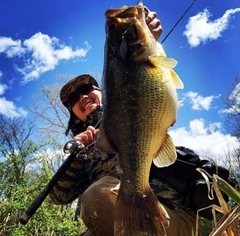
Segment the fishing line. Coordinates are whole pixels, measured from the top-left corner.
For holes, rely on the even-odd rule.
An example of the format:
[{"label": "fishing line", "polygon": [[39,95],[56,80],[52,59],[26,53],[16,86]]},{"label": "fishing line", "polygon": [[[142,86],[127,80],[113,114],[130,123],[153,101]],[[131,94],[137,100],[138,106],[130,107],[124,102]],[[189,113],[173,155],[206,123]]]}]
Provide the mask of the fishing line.
[{"label": "fishing line", "polygon": [[178,24],[184,17],[186,14],[190,9],[196,2],[196,0],[194,0],[188,8],[184,13],[179,19],[173,27],[165,37],[162,41],[161,44],[165,43],[164,42],[172,32]]}]

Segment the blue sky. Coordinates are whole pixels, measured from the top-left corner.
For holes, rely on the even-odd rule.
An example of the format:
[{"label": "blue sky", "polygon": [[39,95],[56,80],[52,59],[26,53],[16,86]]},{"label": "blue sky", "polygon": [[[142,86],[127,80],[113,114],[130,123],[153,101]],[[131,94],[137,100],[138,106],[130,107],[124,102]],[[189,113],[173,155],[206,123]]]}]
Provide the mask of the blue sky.
[{"label": "blue sky", "polygon": [[[97,78],[100,84],[103,66],[103,61],[105,36],[104,27],[105,22],[104,13],[106,9],[128,5],[135,5],[137,1],[123,0],[116,1],[110,0],[101,1],[89,0],[20,0],[2,0],[0,5],[0,113],[7,116],[12,115],[19,116],[28,114],[25,105],[43,84],[51,85],[55,83],[55,76],[60,73],[76,75],[84,73],[97,74]],[[227,147],[227,143],[234,143],[235,139],[227,133],[224,127],[224,119],[225,115],[222,97],[227,94],[229,85],[240,71],[240,0],[221,1],[217,0],[197,0],[196,2],[163,44],[165,50],[168,56],[177,60],[178,64],[175,69],[185,86],[183,90],[178,90],[179,102],[180,106],[177,123],[169,131],[177,145],[186,145],[200,152],[206,150],[211,151],[211,155],[219,156]],[[176,0],[147,0],[143,2],[149,9],[157,12],[162,24],[164,31],[159,41],[160,42],[190,5],[193,1],[185,0],[180,1]]]}]

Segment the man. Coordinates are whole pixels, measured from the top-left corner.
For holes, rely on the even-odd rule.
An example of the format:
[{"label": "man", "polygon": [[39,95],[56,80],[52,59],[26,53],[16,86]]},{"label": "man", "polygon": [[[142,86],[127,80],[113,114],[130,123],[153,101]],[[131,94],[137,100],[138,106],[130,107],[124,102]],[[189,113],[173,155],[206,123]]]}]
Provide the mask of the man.
[{"label": "man", "polygon": [[[81,218],[89,230],[83,235],[88,236],[88,235],[113,236],[114,218],[114,207],[116,200],[120,183],[117,168],[117,161],[115,155],[111,154],[104,154],[99,151],[92,149],[87,154],[87,159],[76,157],[70,167],[62,178],[53,189],[50,196],[55,204],[66,204],[71,202],[77,198],[82,194]],[[72,134],[75,140],[79,141],[87,146],[96,140],[98,133],[98,125],[102,115],[101,102],[102,98],[101,91],[97,82],[91,75],[84,74],[73,79],[63,86],[60,95],[62,103],[66,106],[70,113],[70,117],[66,134]],[[191,235],[195,225],[195,217],[193,212],[187,205],[184,198],[173,188],[167,183],[158,179],[151,175],[150,180],[151,187],[163,206],[169,225],[167,229],[167,235],[173,236],[182,235]],[[161,22],[157,19],[157,14],[146,9],[146,21],[150,30],[157,40],[162,32]]]}]

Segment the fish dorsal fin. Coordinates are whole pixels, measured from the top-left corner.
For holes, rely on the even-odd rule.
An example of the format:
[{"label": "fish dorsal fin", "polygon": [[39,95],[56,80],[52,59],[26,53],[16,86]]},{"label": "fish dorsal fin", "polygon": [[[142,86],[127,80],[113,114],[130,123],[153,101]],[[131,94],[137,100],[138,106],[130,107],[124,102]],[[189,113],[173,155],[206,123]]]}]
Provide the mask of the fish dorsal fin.
[{"label": "fish dorsal fin", "polygon": [[185,88],[184,87],[184,84],[183,83],[179,77],[175,72],[174,70],[170,70],[171,76],[174,84],[176,88],[181,89]]},{"label": "fish dorsal fin", "polygon": [[149,64],[155,67],[165,68],[170,70],[170,75],[171,73],[172,80],[176,88],[181,89],[185,88],[184,87],[183,83],[177,74],[171,69],[173,68],[177,65],[177,61],[174,59],[162,56],[150,56],[148,62]]},{"label": "fish dorsal fin", "polygon": [[171,69],[173,68],[177,65],[177,61],[175,59],[162,56],[151,56],[148,58],[151,63],[155,66],[158,67],[162,67],[167,69]]},{"label": "fish dorsal fin", "polygon": [[177,155],[175,146],[172,140],[172,139],[169,134],[166,134],[166,138],[164,142],[159,150],[158,155],[157,153],[156,158],[153,159],[153,163],[158,167],[161,167],[168,166],[174,163],[176,159]]},{"label": "fish dorsal fin", "polygon": [[113,154],[117,152],[111,147],[113,146],[111,146],[107,137],[103,123],[101,123],[99,130],[98,137],[97,135],[97,140],[95,144],[94,148],[98,149],[106,153],[113,153]]}]

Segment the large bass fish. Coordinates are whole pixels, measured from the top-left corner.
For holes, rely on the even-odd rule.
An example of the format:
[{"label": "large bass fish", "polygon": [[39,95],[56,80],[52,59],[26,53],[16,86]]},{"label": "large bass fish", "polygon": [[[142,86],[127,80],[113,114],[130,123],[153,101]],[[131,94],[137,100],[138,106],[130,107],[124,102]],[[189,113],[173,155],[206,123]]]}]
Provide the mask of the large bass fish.
[{"label": "large bass fish", "polygon": [[163,208],[149,186],[149,174],[152,161],[159,167],[168,166],[176,160],[176,150],[171,138],[166,131],[175,123],[178,105],[177,101],[176,88],[183,88],[183,83],[172,69],[176,64],[175,60],[167,58],[161,46],[154,38],[146,25],[144,7],[140,4],[136,6],[112,9],[106,10],[106,37],[103,82],[103,119],[100,128],[97,143],[98,148],[104,151],[117,153],[120,170],[121,183],[115,208],[114,231],[115,236],[130,236],[147,235],[158,236],[167,234],[165,230],[167,222]]}]

